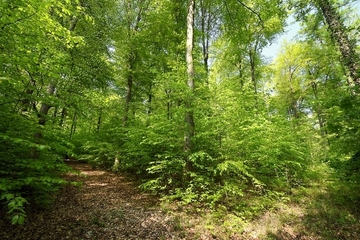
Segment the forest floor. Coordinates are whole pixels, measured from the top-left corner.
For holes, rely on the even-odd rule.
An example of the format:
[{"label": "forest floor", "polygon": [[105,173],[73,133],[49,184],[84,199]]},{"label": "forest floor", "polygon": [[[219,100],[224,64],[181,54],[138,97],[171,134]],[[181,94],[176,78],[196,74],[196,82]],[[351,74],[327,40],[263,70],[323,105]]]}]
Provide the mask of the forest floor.
[{"label": "forest floor", "polygon": [[5,222],[7,219],[0,219],[0,239],[16,240],[49,239],[53,240],[68,239],[178,239],[178,232],[174,230],[174,226],[172,218],[160,210],[158,199],[146,194],[142,193],[138,190],[129,176],[120,175],[98,169],[94,169],[88,164],[75,162],[67,162],[72,168],[81,172],[81,174],[66,174],[64,178],[70,181],[83,182],[79,188],[72,185],[68,185],[62,189],[51,206],[47,209],[27,209],[27,222],[22,226],[12,226]]},{"label": "forest floor", "polygon": [[[141,192],[136,186],[136,182],[130,176],[117,174],[93,168],[87,164],[76,162],[68,162],[70,166],[82,173],[64,175],[65,180],[83,182],[79,188],[69,184],[63,188],[49,208],[43,209],[27,209],[27,222],[21,226],[12,226],[6,218],[0,218],[0,239],[5,240],[88,239],[202,239],[301,239],[360,239],[360,220],[344,209],[340,211],[332,206],[327,206],[328,198],[326,194],[316,200],[313,194],[308,192],[308,199],[303,192],[300,199],[286,203],[279,203],[251,221],[246,222],[232,214],[225,214],[216,217],[212,212],[185,206],[180,207],[171,203],[164,205],[158,198]],[[321,190],[317,189],[316,194],[321,194]]]}]

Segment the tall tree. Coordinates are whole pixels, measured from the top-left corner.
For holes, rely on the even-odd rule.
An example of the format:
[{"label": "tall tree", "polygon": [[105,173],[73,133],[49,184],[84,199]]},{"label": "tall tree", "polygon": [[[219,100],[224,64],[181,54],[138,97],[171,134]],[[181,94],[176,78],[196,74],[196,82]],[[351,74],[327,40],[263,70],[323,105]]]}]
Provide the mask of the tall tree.
[{"label": "tall tree", "polygon": [[356,52],[356,47],[353,41],[349,40],[348,32],[344,24],[344,21],[339,13],[336,9],[333,3],[328,0],[319,0],[315,2],[320,9],[325,19],[332,37],[336,43],[339,47],[342,56],[344,67],[345,65],[347,69],[352,81],[357,85],[357,88],[359,88],[360,82],[360,70],[359,63],[360,59],[358,54]]},{"label": "tall tree", "polygon": [[[184,149],[185,153],[191,153],[192,149],[192,139],[195,134],[195,125],[193,108],[194,104],[193,101],[194,95],[193,97],[194,91],[194,77],[195,73],[194,66],[193,54],[194,40],[194,27],[195,5],[195,0],[189,0],[188,3],[187,26],[186,45],[186,53],[187,75],[187,79],[188,93],[186,97],[185,104],[185,123],[186,121],[184,140]],[[190,171],[192,170],[191,162],[187,159],[187,170]]]},{"label": "tall tree", "polygon": [[[355,92],[357,92],[360,80],[359,65],[359,55],[356,51],[356,41],[350,38],[349,30],[345,23],[345,18],[339,10],[350,1],[338,1],[322,0],[312,1],[302,0],[300,1],[289,1],[290,5],[295,9],[295,13],[298,19],[302,19],[307,24],[312,18],[314,12],[323,19],[323,22],[327,25],[327,29],[333,39],[333,43],[338,47],[341,55],[342,63],[346,70],[345,74],[349,77],[349,84],[352,86],[356,86]],[[317,29],[319,24],[315,24],[313,29]],[[317,22],[319,22],[319,17],[316,16]],[[309,31],[310,33],[315,31]]]}]

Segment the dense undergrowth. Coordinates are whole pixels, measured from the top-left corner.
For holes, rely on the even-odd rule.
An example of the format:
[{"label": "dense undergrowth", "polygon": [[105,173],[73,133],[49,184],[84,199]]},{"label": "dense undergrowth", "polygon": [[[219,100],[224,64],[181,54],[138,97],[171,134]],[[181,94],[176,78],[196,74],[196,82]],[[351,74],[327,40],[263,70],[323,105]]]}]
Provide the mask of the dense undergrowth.
[{"label": "dense undergrowth", "polygon": [[[103,0],[21,1],[0,1],[0,153],[0,202],[13,223],[24,223],[28,205],[46,206],[56,192],[66,183],[60,175],[71,170],[63,162],[66,157],[88,162],[96,167],[120,173],[127,172],[137,176],[140,181],[140,188],[182,205],[207,210],[218,219],[229,218],[226,224],[241,231],[243,224],[253,220],[265,213],[275,211],[277,203],[305,205],[300,201],[322,203],[311,208],[306,216],[316,216],[324,220],[315,229],[307,228],[302,230],[314,232],[326,225],[343,226],[357,218],[356,209],[359,203],[360,135],[359,67],[349,63],[359,58],[358,37],[359,19],[348,1],[255,1],[224,1],[121,0],[117,1]],[[286,9],[293,9],[297,21],[302,22],[299,40],[284,44],[277,57],[271,63],[261,52],[284,30],[289,13]],[[330,15],[338,20],[343,39],[351,39],[345,48],[340,45],[331,29],[323,10],[333,9]],[[343,54],[342,49],[351,50],[352,57]],[[318,186],[320,191],[308,197]]]},{"label": "dense undergrowth", "polygon": [[192,236],[199,237],[205,232],[209,235],[222,239],[238,238],[243,239],[340,239],[359,238],[360,216],[358,209],[359,205],[359,194],[354,192],[359,188],[355,185],[349,188],[349,183],[339,180],[334,171],[325,164],[320,164],[314,170],[318,175],[305,185],[293,188],[291,194],[280,194],[248,195],[241,200],[243,208],[235,211],[219,204],[215,209],[210,209],[200,205],[192,204],[185,204],[181,202],[174,202],[172,198],[164,197],[164,209],[177,216],[179,222],[178,227],[184,231],[191,229]]}]

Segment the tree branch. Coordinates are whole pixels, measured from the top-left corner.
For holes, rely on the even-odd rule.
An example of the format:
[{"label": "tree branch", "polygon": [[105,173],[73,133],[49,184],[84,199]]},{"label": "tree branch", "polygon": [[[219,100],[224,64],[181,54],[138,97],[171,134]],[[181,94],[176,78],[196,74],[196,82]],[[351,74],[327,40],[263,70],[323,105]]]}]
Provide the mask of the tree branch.
[{"label": "tree branch", "polygon": [[251,8],[249,7],[239,0],[237,0],[240,5],[241,5],[248,10],[254,14],[258,17],[261,23],[263,23],[262,18],[261,20],[260,14]]}]

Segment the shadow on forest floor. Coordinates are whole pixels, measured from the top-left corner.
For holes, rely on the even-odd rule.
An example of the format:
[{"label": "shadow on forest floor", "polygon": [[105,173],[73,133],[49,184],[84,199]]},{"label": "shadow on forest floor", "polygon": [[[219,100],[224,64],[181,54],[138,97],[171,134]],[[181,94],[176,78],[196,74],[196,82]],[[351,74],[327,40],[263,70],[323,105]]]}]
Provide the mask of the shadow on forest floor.
[{"label": "shadow on forest floor", "polygon": [[161,211],[158,199],[144,193],[141,193],[129,177],[95,169],[87,164],[75,162],[69,162],[68,164],[75,169],[80,171],[81,175],[71,174],[67,174],[63,177],[70,181],[84,182],[79,188],[71,185],[65,186],[58,195],[50,208],[41,210],[37,209],[27,209],[27,219],[24,225],[20,226],[11,225],[6,218],[0,218],[0,239],[5,240],[25,239],[27,240],[36,239],[40,240],[51,239],[180,239],[175,231],[172,217]]},{"label": "shadow on forest floor", "polygon": [[0,218],[0,239],[8,240],[23,239],[50,239],[196,239],[277,239],[282,240],[301,239],[305,240],[330,239],[360,239],[360,201],[349,196],[360,196],[357,192],[347,184],[329,183],[314,184],[310,187],[297,189],[289,196],[287,201],[277,202],[268,210],[250,222],[229,212],[219,213],[189,206],[184,206],[177,209],[176,204],[170,202],[168,206],[160,206],[160,199],[140,192],[129,176],[93,169],[90,165],[71,161],[69,165],[80,171],[82,175],[67,174],[63,177],[70,181],[84,182],[80,188],[69,185],[64,188],[56,198],[51,208],[43,210],[35,209],[27,209],[28,215],[26,223],[22,226],[13,226],[4,218]]},{"label": "shadow on forest floor", "polygon": [[347,196],[355,196],[355,193],[349,194],[352,189],[345,189],[345,187],[336,183],[332,183],[326,188],[323,183],[293,190],[293,195],[285,196],[282,201],[275,202],[271,208],[249,222],[237,214],[225,211],[221,213],[211,211],[207,212],[201,209],[196,213],[192,207],[186,206],[174,211],[180,216],[182,227],[188,236],[194,237],[189,239],[222,239],[245,240],[275,239],[280,240],[292,240],[299,239],[304,240],[337,239],[360,239],[360,221],[359,204]]},{"label": "shadow on forest floor", "polygon": [[[280,240],[299,239],[360,239],[360,202],[348,197],[357,195],[352,193],[350,189],[338,183],[332,183],[326,188],[320,185],[296,190],[292,196],[290,196],[290,201],[272,213],[266,213],[262,218],[267,214],[267,218],[264,223],[263,231],[258,233],[253,239],[276,239]],[[254,226],[251,228],[254,230]]]}]

